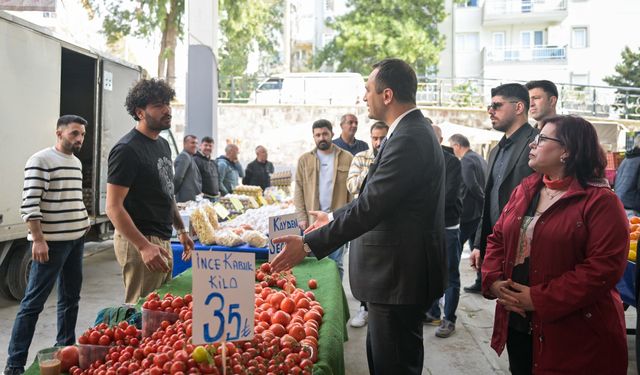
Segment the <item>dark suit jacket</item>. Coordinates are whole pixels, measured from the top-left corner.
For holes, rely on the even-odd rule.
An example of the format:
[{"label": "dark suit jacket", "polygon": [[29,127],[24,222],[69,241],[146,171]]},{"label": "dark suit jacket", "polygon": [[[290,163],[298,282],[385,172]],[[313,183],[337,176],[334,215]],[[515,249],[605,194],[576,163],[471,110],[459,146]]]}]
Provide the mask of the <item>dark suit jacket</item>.
[{"label": "dark suit jacket", "polygon": [[485,186],[487,182],[487,170],[488,166],[486,161],[478,154],[472,150],[468,150],[461,159],[461,165],[463,185],[463,208],[461,220],[462,223],[470,222],[481,217],[483,211],[483,207],[485,196]]},{"label": "dark suit jacket", "polygon": [[353,294],[358,300],[383,304],[413,304],[428,305],[441,296],[446,285],[446,256],[444,244],[444,163],[442,151],[437,141],[429,120],[425,118],[419,110],[414,110],[406,115],[399,123],[390,138],[384,144],[371,166],[358,198],[334,212],[334,220],[327,225],[306,235],[305,241],[318,258],[325,257],[342,244],[355,239],[349,254],[350,283]]},{"label": "dark suit jacket", "polygon": [[453,153],[453,151],[450,147],[442,146],[445,164],[445,227],[451,227],[460,224],[463,206],[462,205],[463,182],[461,172],[461,162]]},{"label": "dark suit jacket", "polygon": [[[533,140],[538,132],[528,122],[522,126],[525,128],[523,136],[510,146],[514,148],[505,170],[505,176],[499,188],[498,195],[500,212],[508,201],[513,191],[521,182],[526,177],[530,175],[533,171],[528,164],[529,159],[528,155],[530,150],[529,145]],[[492,232],[494,223],[491,222],[490,213],[490,192],[493,187],[492,173],[499,147],[496,146],[491,150],[488,163],[489,167],[487,183],[485,190],[487,199],[484,201],[482,218],[476,236],[474,247],[479,248],[481,252],[481,257],[484,258],[487,238]]]}]

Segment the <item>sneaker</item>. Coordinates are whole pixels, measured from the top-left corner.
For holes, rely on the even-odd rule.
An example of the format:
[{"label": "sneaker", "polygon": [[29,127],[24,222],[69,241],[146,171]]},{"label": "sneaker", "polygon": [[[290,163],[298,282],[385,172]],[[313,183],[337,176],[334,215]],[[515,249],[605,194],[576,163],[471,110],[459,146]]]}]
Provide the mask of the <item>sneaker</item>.
[{"label": "sneaker", "polygon": [[443,338],[447,338],[452,335],[455,331],[455,323],[452,322],[445,319],[441,322],[440,326],[436,329],[435,334],[436,337]]},{"label": "sneaker", "polygon": [[350,324],[351,326],[355,328],[359,328],[363,327],[367,324],[368,318],[368,311],[365,310],[364,307],[360,307],[360,309],[357,313],[356,316],[351,319]]},{"label": "sneaker", "polygon": [[439,326],[441,323],[441,319],[437,317],[435,317],[428,312],[425,314],[425,318],[423,319],[423,323],[435,326]]},{"label": "sneaker", "polygon": [[24,373],[24,368],[22,367],[10,367],[7,365],[4,370],[3,373],[3,375],[20,375]]},{"label": "sneaker", "polygon": [[463,288],[463,290],[467,293],[481,294],[481,285],[478,283],[474,283],[473,285],[466,287]]}]

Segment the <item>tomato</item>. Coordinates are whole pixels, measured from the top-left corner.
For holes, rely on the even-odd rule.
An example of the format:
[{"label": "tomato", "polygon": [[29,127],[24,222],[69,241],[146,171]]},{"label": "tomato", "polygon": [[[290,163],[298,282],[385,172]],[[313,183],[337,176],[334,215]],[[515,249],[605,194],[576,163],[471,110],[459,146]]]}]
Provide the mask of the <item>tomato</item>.
[{"label": "tomato", "polygon": [[277,287],[281,289],[284,289],[286,282],[287,282],[286,279],[278,279],[276,283]]},{"label": "tomato", "polygon": [[171,307],[176,308],[180,308],[184,306],[184,302],[182,298],[180,297],[176,297],[171,303]]},{"label": "tomato", "polygon": [[313,301],[315,300],[315,294],[313,293],[314,292],[309,291],[305,292],[306,297]]},{"label": "tomato", "polygon": [[95,345],[98,345],[101,335],[98,331],[92,331],[89,335],[89,340],[88,338],[89,344]]},{"label": "tomato", "polygon": [[313,279],[309,279],[308,283],[308,287],[311,289],[316,289],[318,285],[317,282],[317,280]]},{"label": "tomato", "polygon": [[318,336],[318,330],[315,328],[310,326],[306,326],[305,328],[304,326],[305,335],[315,337],[317,340]]},{"label": "tomato", "polygon": [[284,325],[282,326],[287,326],[291,320],[291,317],[287,312],[283,311],[276,311],[271,317],[271,322],[274,323],[278,323]]},{"label": "tomato", "polygon": [[266,262],[260,266],[260,270],[266,273],[271,273],[271,267],[270,263]]},{"label": "tomato", "polygon": [[79,352],[77,347],[73,346],[66,346],[57,353],[57,356],[61,363],[61,370],[66,373],[71,367],[79,365]]},{"label": "tomato", "polygon": [[134,325],[129,325],[124,331],[126,336],[135,337],[137,336],[137,329]]},{"label": "tomato", "polygon": [[279,306],[280,310],[281,310],[289,314],[290,314],[295,310],[296,306],[296,305],[292,298],[286,297],[281,302]]},{"label": "tomato", "polygon": [[107,346],[111,343],[111,339],[110,337],[106,335],[103,335],[99,338],[98,345]]},{"label": "tomato", "polygon": [[288,332],[292,337],[298,341],[302,340],[303,339],[307,336],[304,328],[300,325],[295,325],[290,328],[289,328]]},{"label": "tomato", "polygon": [[310,310],[304,315],[304,319],[305,321],[314,320],[321,324],[322,321],[322,317],[318,311],[314,310]]},{"label": "tomato", "polygon": [[302,297],[304,298],[301,298],[297,301],[296,306],[298,309],[303,308],[308,309],[310,308],[309,301],[306,297]]},{"label": "tomato", "polygon": [[285,327],[281,324],[277,323],[275,323],[270,326],[269,330],[272,331],[275,336],[279,337],[283,336],[286,332],[286,331]]},{"label": "tomato", "polygon": [[78,343],[82,345],[90,344],[87,336],[83,335],[78,338]]},{"label": "tomato", "polygon": [[283,301],[286,296],[283,292],[277,292],[279,293],[272,294],[269,298],[269,300],[268,300],[271,305],[277,309],[281,308],[280,307],[281,302]]}]

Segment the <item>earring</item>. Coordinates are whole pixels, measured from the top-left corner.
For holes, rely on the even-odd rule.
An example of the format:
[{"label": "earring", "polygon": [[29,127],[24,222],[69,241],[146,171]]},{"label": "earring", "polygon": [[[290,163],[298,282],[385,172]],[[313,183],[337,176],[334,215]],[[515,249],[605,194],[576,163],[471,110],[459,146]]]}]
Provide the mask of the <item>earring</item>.
[{"label": "earring", "polygon": [[566,158],[565,157],[561,157],[560,160],[561,163],[564,164],[566,160]]}]

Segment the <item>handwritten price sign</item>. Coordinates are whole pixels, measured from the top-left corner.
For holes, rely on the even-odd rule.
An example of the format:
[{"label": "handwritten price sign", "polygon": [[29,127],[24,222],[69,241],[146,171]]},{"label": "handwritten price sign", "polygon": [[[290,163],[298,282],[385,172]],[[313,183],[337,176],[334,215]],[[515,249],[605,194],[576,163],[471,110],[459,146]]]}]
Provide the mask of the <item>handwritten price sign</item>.
[{"label": "handwritten price sign", "polygon": [[300,235],[302,231],[298,225],[296,213],[277,216],[269,217],[269,261],[271,262],[276,255],[282,251],[284,244],[273,244],[272,239],[285,235]]},{"label": "handwritten price sign", "polygon": [[221,341],[230,341],[247,340],[253,338],[254,332],[254,298],[255,255],[251,253],[219,252],[214,251],[194,251],[192,258],[193,273],[192,277],[193,301],[193,333],[192,340],[194,344],[214,343]]}]

